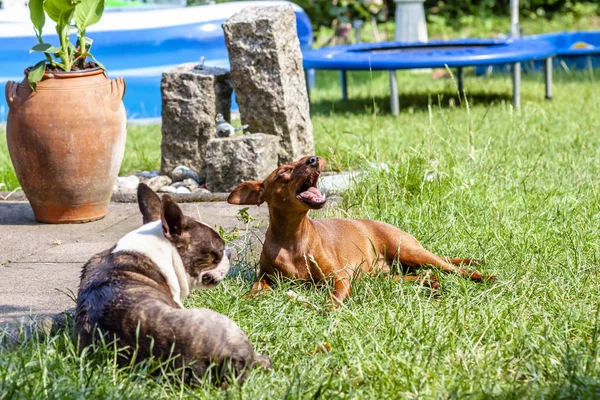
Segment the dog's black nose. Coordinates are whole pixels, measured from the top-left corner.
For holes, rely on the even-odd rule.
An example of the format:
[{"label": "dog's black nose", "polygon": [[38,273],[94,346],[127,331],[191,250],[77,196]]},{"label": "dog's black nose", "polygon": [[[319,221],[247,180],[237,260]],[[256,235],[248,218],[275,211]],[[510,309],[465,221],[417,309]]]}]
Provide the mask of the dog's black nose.
[{"label": "dog's black nose", "polygon": [[306,163],[307,165],[316,166],[318,165],[318,157],[314,156],[310,156],[306,161]]},{"label": "dog's black nose", "polygon": [[202,278],[202,284],[205,285],[214,285],[219,283],[213,276],[209,274],[205,274]]}]

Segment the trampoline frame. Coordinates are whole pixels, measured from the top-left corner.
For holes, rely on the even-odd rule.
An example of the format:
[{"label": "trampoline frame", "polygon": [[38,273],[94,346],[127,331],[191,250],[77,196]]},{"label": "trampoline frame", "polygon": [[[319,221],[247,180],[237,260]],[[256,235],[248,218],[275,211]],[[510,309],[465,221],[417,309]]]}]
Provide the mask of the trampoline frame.
[{"label": "trampoline frame", "polygon": [[[507,47],[512,45],[528,47],[524,40],[462,39],[460,40],[423,42],[399,42],[363,43],[352,45],[330,47],[311,51],[315,54],[322,53],[325,57],[317,59],[305,58],[305,69],[331,69],[340,71],[342,98],[345,102],[348,98],[347,70],[389,70],[390,102],[391,113],[396,116],[400,114],[400,104],[396,73],[397,69],[416,69],[440,67],[439,57],[434,62],[423,59],[417,59],[414,63],[398,58],[403,50],[399,51],[396,55],[396,63],[394,63],[393,50],[398,48],[411,50],[417,48],[429,49],[442,48],[446,51],[451,47],[464,48],[476,48],[488,46],[503,50],[503,52],[479,52],[478,57],[454,59],[444,66],[456,68],[456,76],[459,95],[464,96],[464,79],[463,68],[478,65],[503,63],[512,65],[513,94],[512,98],[514,108],[518,109],[521,105],[521,62],[525,61],[545,59],[544,73],[545,77],[545,99],[552,100],[552,58],[556,53],[556,47],[544,41],[544,52],[539,49],[537,53],[519,52],[506,52]],[[390,49],[390,52],[386,52],[386,57],[379,58],[374,68],[371,64],[371,58],[368,65],[354,57],[350,58],[351,54],[375,52]],[[333,56],[348,56],[341,61]],[[346,61],[347,66],[340,67]],[[326,60],[331,58],[332,62]]]}]

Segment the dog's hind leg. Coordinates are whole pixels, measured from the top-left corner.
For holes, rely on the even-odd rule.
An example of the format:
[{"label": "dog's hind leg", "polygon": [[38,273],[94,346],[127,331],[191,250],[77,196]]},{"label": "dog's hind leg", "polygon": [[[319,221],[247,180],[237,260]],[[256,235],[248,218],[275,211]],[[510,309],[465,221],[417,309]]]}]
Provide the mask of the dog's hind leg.
[{"label": "dog's hind leg", "polygon": [[[411,261],[406,264],[414,263],[421,267],[429,265],[439,268],[445,272],[452,273],[468,277],[474,281],[496,281],[496,276],[485,276],[477,272],[473,271],[457,266],[446,261],[442,258],[423,248],[421,251],[415,252],[409,256]],[[402,263],[406,262],[401,258]]]},{"label": "dog's hind leg", "polygon": [[441,257],[444,259],[444,260],[454,265],[460,266],[461,265],[479,265],[484,264],[484,261],[479,259],[465,258]]},{"label": "dog's hind leg", "polygon": [[404,281],[410,282],[409,281],[422,283],[423,286],[436,290],[440,288],[440,284],[434,276],[424,276],[402,275],[397,275],[393,277],[397,282]]},{"label": "dog's hind leg", "polygon": [[496,280],[496,277],[492,276],[487,277],[479,273],[461,267],[462,263],[457,266],[452,263],[452,261],[466,261],[470,259],[445,259],[432,253],[423,247],[412,235],[404,233],[402,239],[401,246],[395,246],[399,249],[395,256],[400,263],[411,267],[424,267],[428,265],[438,268],[447,273],[452,273],[468,277],[475,281]]}]

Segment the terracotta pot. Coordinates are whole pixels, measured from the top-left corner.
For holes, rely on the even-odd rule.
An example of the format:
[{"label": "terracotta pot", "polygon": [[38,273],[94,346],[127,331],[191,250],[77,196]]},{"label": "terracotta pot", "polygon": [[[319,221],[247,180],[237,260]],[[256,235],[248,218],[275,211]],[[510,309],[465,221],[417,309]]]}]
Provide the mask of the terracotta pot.
[{"label": "terracotta pot", "polygon": [[125,90],[125,81],[121,78],[110,81],[102,69],[97,68],[83,71],[46,73],[34,92],[30,88],[26,78],[20,83],[9,81],[6,86],[6,97],[9,108],[6,134],[9,152],[20,184],[32,207],[37,221],[49,223],[71,223],[92,221],[105,217],[116,179],[123,159],[126,137],[126,115],[122,100]]}]

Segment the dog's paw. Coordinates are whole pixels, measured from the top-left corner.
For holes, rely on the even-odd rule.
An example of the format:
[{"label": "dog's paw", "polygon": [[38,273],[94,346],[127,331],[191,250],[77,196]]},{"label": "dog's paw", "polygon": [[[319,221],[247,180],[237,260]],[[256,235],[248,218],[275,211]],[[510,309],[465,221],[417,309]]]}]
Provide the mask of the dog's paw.
[{"label": "dog's paw", "polygon": [[424,278],[422,282],[423,285],[435,291],[437,290],[441,290],[441,286],[439,282],[436,278],[432,277],[428,277],[430,278]]},{"label": "dog's paw", "polygon": [[260,354],[255,352],[254,357],[254,365],[257,366],[261,367],[263,369],[268,371],[272,371],[273,369],[272,361],[271,360],[268,356]]},{"label": "dog's paw", "polygon": [[260,291],[256,291],[252,290],[251,291],[243,296],[243,299],[246,300],[251,300],[253,299],[260,294]]},{"label": "dog's paw", "polygon": [[261,281],[255,282],[252,287],[250,292],[242,297],[246,300],[250,300],[254,298],[259,295],[269,292],[271,290],[268,284],[263,280]]},{"label": "dog's paw", "polygon": [[484,275],[476,272],[470,271],[468,272],[469,276],[473,281],[480,282],[492,282],[497,280],[497,277],[493,275]]},{"label": "dog's paw", "polygon": [[325,303],[324,307],[327,312],[335,312],[340,310],[342,306],[342,302],[333,296],[331,296]]},{"label": "dog's paw", "polygon": [[467,259],[466,265],[472,265],[474,266],[481,265],[485,264],[485,260],[479,259]]}]

